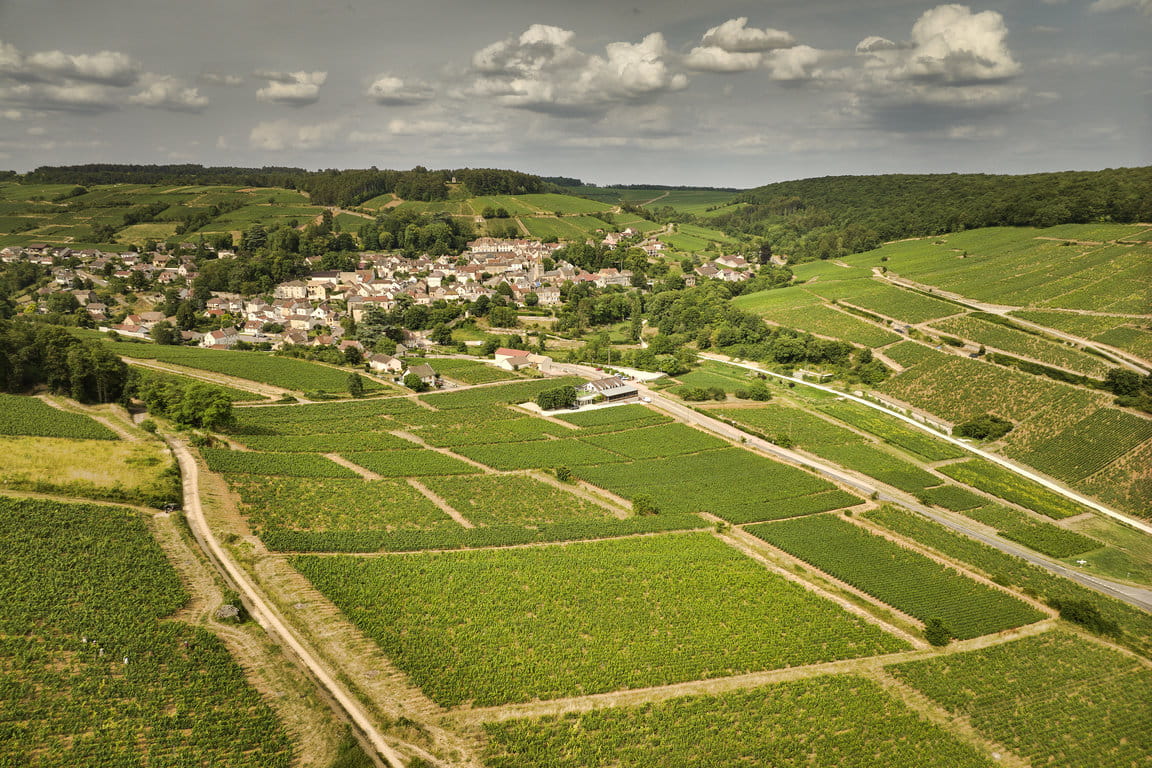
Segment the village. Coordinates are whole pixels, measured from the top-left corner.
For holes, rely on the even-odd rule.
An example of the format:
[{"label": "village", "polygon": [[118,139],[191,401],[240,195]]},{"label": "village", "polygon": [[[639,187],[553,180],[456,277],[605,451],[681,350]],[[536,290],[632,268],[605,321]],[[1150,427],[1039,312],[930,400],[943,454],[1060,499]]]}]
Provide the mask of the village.
[{"label": "village", "polygon": [[[276,285],[270,295],[252,296],[213,291],[202,310],[216,328],[205,331],[182,329],[178,343],[225,350],[248,344],[274,350],[287,346],[346,346],[357,342],[341,341],[348,326],[362,322],[374,307],[389,312],[401,304],[427,306],[496,300],[515,308],[539,308],[544,314],[562,303],[562,286],[587,283],[597,287],[647,288],[650,282],[630,270],[607,267],[591,273],[555,257],[564,244],[536,240],[481,237],[470,242],[460,256],[406,258],[398,253],[359,252],[357,270],[322,270]],[[175,287],[181,300],[191,296],[198,260],[207,251],[204,243],[183,243],[142,253],[71,249],[65,246],[36,243],[0,249],[0,262],[26,262],[51,269],[52,281],[37,291],[38,305],[22,310],[48,313],[52,294],[70,293],[96,329],[138,339],[152,339],[155,326],[163,322],[176,326],[176,318],[158,311],[163,290]],[[724,255],[701,263],[683,277],[687,287],[707,278],[738,283],[753,276],[753,267],[741,255]],[[637,247],[650,257],[659,257],[665,246],[630,229],[602,237],[605,247]],[[146,311],[109,304],[106,289],[117,282],[127,290],[137,290],[140,299],[154,298],[157,309]],[[405,341],[409,348],[432,346],[425,334],[409,334]],[[236,251],[207,249],[211,258],[236,259]],[[307,260],[318,266],[320,257]]]}]

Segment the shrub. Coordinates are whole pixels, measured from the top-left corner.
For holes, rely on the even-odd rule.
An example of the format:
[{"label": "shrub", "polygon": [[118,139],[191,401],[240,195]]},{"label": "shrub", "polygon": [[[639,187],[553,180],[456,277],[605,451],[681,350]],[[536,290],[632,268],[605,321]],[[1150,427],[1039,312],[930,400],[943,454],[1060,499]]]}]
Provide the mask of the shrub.
[{"label": "shrub", "polygon": [[995,440],[1001,438],[1014,428],[1012,422],[990,413],[986,413],[959,425],[954,429],[954,434],[963,437],[982,440]]},{"label": "shrub", "polygon": [[930,618],[926,621],[925,632],[925,638],[931,645],[940,647],[948,645],[951,640],[952,634],[947,628],[942,620],[938,618]]}]

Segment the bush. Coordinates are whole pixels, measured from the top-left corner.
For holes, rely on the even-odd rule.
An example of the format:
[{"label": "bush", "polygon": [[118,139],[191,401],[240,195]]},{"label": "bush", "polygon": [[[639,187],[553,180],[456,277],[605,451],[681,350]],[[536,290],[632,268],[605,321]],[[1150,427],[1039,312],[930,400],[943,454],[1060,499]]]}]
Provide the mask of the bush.
[{"label": "bush", "polygon": [[954,434],[958,436],[981,440],[995,440],[1001,438],[1014,428],[1012,422],[990,413],[986,413],[980,416],[959,425],[954,429]]},{"label": "bush", "polygon": [[157,433],[157,423],[150,419],[146,419],[140,423],[140,427],[146,431],[153,434]]},{"label": "bush", "polygon": [[542,391],[536,396],[535,403],[543,410],[556,410],[562,408],[566,408],[576,404],[577,398],[575,387],[568,385]]},{"label": "bush", "polygon": [[925,630],[925,638],[931,645],[940,647],[948,645],[951,641],[952,634],[947,628],[942,620],[938,618],[931,618],[926,621]]},{"label": "bush", "polygon": [[1060,617],[1065,620],[1085,627],[1094,632],[1102,635],[1117,636],[1121,633],[1119,626],[1114,622],[1104,618],[1096,605],[1086,600],[1067,599],[1069,600],[1051,600],[1050,604],[1059,611]]},{"label": "bush", "polygon": [[572,482],[573,478],[572,470],[568,467],[564,466],[560,466],[555,469],[555,475],[557,479],[563,482]]},{"label": "bush", "polygon": [[644,495],[636,495],[632,500],[632,504],[633,512],[638,516],[648,516],[657,515],[660,511],[654,500],[650,496]]}]

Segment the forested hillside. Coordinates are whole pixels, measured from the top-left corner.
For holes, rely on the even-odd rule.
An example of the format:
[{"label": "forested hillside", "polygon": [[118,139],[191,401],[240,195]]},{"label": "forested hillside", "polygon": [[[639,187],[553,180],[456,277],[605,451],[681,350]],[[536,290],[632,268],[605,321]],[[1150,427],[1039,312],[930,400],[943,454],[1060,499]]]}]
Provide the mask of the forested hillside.
[{"label": "forested hillside", "polygon": [[73,166],[42,166],[24,176],[25,183],[45,184],[60,183],[87,185],[123,183],[191,185],[238,184],[254,187],[281,187],[308,192],[313,203],[320,205],[355,205],[382,194],[393,193],[407,200],[433,201],[448,199],[451,181],[456,180],[471,196],[542,193],[555,190],[555,186],[534,175],[498,169],[429,170],[419,166],[408,171],[367,169],[308,171],[300,168],[280,167],[247,168],[233,167],[206,167],[194,164],[172,165],[138,165],[88,164]]},{"label": "forested hillside", "polygon": [[736,195],[733,201],[745,204],[710,220],[729,231],[764,237],[774,249],[799,259],[836,257],[873,248],[885,241],[993,226],[1049,226],[1100,221],[1131,222],[1152,220],[1152,167],[1065,172],[1026,175],[946,174],[824,177],[771,184]]}]

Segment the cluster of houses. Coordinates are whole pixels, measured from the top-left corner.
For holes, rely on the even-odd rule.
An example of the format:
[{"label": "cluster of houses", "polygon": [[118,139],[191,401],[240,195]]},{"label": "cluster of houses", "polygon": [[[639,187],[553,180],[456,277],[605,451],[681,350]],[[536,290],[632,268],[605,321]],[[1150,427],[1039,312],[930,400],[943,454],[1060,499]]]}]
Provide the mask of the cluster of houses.
[{"label": "cluster of houses", "polygon": [[[591,273],[554,257],[562,245],[534,240],[481,237],[468,243],[462,256],[408,258],[392,253],[361,253],[358,269],[347,271],[314,271],[305,279],[288,281],[276,286],[271,297],[246,297],[216,292],[207,303],[206,312],[221,321],[222,329],[203,335],[185,331],[185,341],[225,349],[239,342],[307,345],[339,343],[345,315],[359,323],[372,307],[391,311],[401,300],[424,306],[439,301],[473,301],[502,294],[515,306],[553,306],[561,303],[561,286],[567,283],[590,283],[598,287],[631,286],[633,272],[609,267]],[[66,246],[37,243],[0,250],[0,262],[28,261],[53,267],[53,282],[40,293],[71,291],[97,323],[107,323],[117,312],[99,301],[94,291],[77,287],[77,279],[99,285],[109,276],[129,280],[140,272],[150,285],[190,285],[197,274],[195,260],[186,254],[200,246],[189,243],[169,254],[164,248],[144,254],[73,250]],[[698,276],[734,281],[747,279],[753,272],[741,256],[721,256],[687,276],[692,284]],[[157,312],[134,313],[110,328],[128,336],[148,337],[156,324],[167,319]],[[608,233],[603,241],[610,246],[641,234],[628,228],[621,233]],[[639,244],[655,256],[664,246],[652,238]],[[233,251],[218,251],[217,258],[234,258]],[[417,336],[410,340],[417,346],[425,342]],[[58,266],[63,259],[77,266]]]}]

